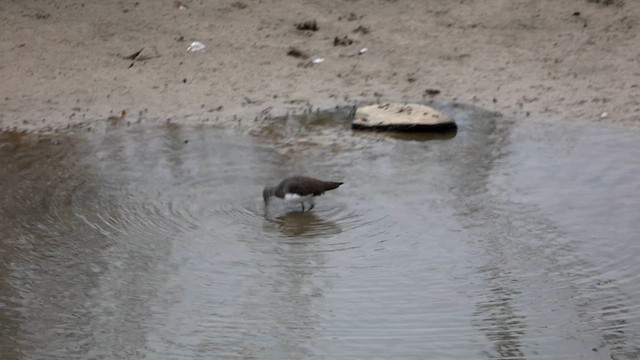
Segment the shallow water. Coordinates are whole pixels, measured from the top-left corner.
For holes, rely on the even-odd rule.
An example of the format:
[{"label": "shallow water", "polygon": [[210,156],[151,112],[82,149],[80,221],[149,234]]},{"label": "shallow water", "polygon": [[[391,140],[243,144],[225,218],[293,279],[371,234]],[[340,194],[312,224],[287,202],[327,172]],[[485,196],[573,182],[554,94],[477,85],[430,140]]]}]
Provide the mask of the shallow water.
[{"label": "shallow water", "polygon": [[[0,135],[0,353],[3,359],[225,359],[425,359],[636,359],[640,357],[640,146],[640,131],[595,124],[552,124],[532,121],[516,122],[470,107],[444,107],[461,125],[457,133],[437,139],[347,132],[344,114],[288,119],[269,131],[278,141],[216,129],[187,129],[172,125],[156,129],[122,128],[58,138],[38,138],[9,134]],[[312,212],[300,213],[297,207],[276,202],[265,211],[261,197],[262,187],[294,172],[344,181],[344,186],[323,195]]]}]

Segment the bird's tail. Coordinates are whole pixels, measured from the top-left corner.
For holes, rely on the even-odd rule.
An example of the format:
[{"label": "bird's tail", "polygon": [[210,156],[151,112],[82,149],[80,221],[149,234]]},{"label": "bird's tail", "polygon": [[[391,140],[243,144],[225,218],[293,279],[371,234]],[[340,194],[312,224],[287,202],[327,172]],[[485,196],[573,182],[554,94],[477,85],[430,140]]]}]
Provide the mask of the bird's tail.
[{"label": "bird's tail", "polygon": [[337,188],[343,184],[343,182],[326,182],[325,181],[324,186],[325,191],[332,190]]}]

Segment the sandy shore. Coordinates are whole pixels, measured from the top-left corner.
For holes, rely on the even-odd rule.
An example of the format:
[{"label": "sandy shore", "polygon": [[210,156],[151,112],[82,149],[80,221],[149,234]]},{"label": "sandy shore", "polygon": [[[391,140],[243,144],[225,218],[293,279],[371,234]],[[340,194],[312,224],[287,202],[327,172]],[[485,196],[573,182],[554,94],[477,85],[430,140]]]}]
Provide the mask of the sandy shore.
[{"label": "sandy shore", "polygon": [[[206,1],[184,0],[182,9],[174,0],[148,1],[65,0],[61,1],[12,0],[0,2],[0,128],[48,131],[79,125],[90,126],[126,109],[128,121],[202,123],[224,123],[237,117],[251,124],[258,113],[277,115],[295,107],[321,107],[381,100],[414,101],[432,99],[470,103],[517,117],[533,116],[563,120],[596,120],[640,127],[640,2],[616,0],[472,0],[388,1],[341,0],[280,1],[276,0]],[[315,19],[318,31],[296,29],[295,24]],[[198,52],[185,51],[192,41],[201,41],[207,48]],[[287,55],[293,46],[308,59]],[[438,95],[426,95],[427,88],[441,90]],[[324,58],[321,64],[309,64],[314,58]],[[144,49],[134,60],[124,58]]]}]

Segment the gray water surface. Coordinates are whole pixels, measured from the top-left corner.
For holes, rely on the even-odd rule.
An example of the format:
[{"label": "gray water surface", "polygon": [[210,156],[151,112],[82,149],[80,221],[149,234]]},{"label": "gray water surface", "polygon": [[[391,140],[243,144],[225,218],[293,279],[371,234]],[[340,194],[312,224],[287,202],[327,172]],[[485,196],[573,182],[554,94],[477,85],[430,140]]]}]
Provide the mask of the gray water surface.
[{"label": "gray water surface", "polygon": [[[456,134],[433,139],[361,133],[352,134],[339,116],[293,119],[269,129],[270,135],[250,136],[227,130],[180,128],[123,128],[56,138],[0,134],[0,352],[2,359],[557,359],[640,359],[640,131],[602,125],[513,121],[472,107],[444,107],[461,125]],[[295,172],[346,183],[323,196],[311,213],[279,202],[264,210],[261,189]]]}]

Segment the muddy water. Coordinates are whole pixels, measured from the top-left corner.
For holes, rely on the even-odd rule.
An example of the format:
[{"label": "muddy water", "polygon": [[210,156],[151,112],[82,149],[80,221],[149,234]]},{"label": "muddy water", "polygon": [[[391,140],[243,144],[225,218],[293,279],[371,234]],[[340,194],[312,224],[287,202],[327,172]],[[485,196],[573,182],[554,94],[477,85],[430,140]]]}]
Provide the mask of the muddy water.
[{"label": "muddy water", "polygon": [[[345,115],[307,117],[277,124],[260,136],[240,135],[232,131],[165,127],[155,129],[121,128],[60,138],[37,138],[8,134],[0,135],[0,351],[3,359],[321,359],[612,359],[638,359],[640,350],[640,132],[601,125],[551,124],[531,121],[515,123],[497,115],[466,107],[443,107],[460,122],[458,133],[434,138],[352,134],[346,130]],[[297,208],[276,202],[264,210],[261,198],[262,186],[293,172],[345,181],[345,185],[321,198],[312,212],[299,213]]]}]

